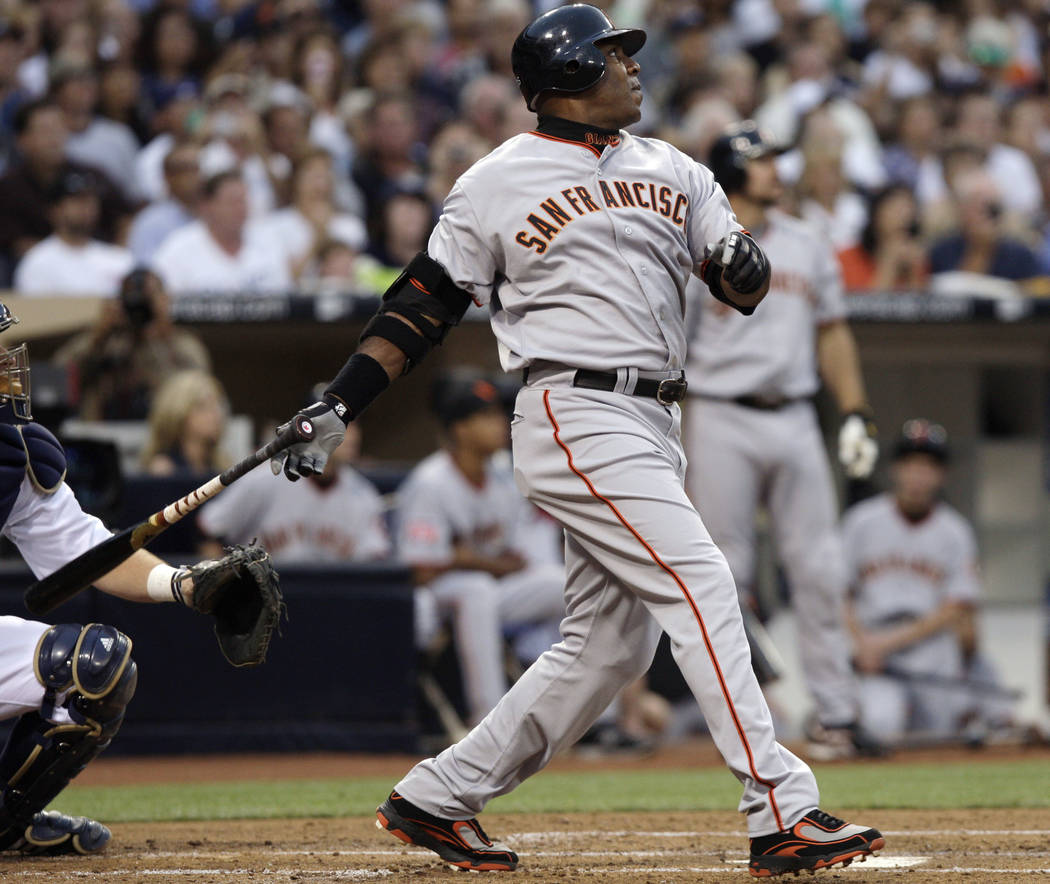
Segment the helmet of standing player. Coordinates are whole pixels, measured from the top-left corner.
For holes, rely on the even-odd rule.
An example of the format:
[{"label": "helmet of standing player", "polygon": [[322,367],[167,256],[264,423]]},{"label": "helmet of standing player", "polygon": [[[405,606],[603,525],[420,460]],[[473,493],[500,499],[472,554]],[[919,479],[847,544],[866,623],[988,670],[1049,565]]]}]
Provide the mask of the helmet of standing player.
[{"label": "helmet of standing player", "polygon": [[776,171],[775,158],[783,150],[750,119],[728,127],[715,141],[710,150],[707,165],[727,196],[738,194],[766,203],[765,194],[772,198],[774,189],[778,194],[782,188]]},{"label": "helmet of standing player", "polygon": [[[30,384],[27,346],[24,343],[10,348],[0,345],[0,419],[10,423],[11,420],[28,421],[32,420],[30,404]],[[19,322],[4,303],[0,303],[0,334]]]}]

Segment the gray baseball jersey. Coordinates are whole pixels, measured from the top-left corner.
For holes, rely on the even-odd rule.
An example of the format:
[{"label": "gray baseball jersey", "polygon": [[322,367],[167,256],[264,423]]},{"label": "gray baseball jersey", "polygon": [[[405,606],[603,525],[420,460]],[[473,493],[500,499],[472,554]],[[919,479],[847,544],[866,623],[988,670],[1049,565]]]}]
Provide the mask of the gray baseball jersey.
[{"label": "gray baseball jersey", "polygon": [[515,479],[522,493],[562,525],[566,533],[566,611],[561,641],[540,657],[468,736],[433,759],[420,762],[396,787],[399,794],[433,814],[452,819],[472,818],[495,796],[506,793],[578,739],[625,685],[648,670],[662,627],[727,764],[742,783],[749,831],[755,836],[784,829],[817,804],[817,785],[808,767],[776,741],[769,711],[753,673],[731,573],[684,492],[679,408],[620,391],[602,392],[573,386],[576,369],[615,371],[618,377],[667,378],[684,367],[686,339],[683,307],[687,280],[703,261],[705,245],[741,228],[710,172],[663,142],[544,117],[536,131],[512,138],[463,174],[449,195],[427,251],[478,303],[488,303],[504,369],[530,368],[527,384],[518,394],[512,428]]},{"label": "gray baseball jersey", "polygon": [[838,260],[827,243],[821,240],[805,222],[779,211],[769,211],[767,227],[757,237],[772,266],[771,289],[753,316],[746,317],[706,295],[701,282],[694,283],[700,309],[698,327],[690,343],[687,371],[691,392],[724,399],[747,395],[775,398],[798,398],[813,395],[819,386],[816,358],[815,333],[820,324],[841,319],[846,315]]},{"label": "gray baseball jersey", "polygon": [[882,494],[854,506],[843,516],[842,527],[848,573],[856,616],[869,629],[903,617],[919,617],[930,613],[948,600],[974,602],[979,595],[977,548],[971,525],[956,511],[945,503],[938,504],[922,522],[909,522],[900,512],[891,494]]},{"label": "gray baseball jersey", "polygon": [[492,321],[504,370],[512,371],[540,361],[596,370],[627,366],[642,370],[682,369],[685,365],[686,343],[683,322],[686,282],[703,259],[705,245],[741,228],[711,172],[665,142],[623,134],[604,151],[594,144],[574,144],[552,134],[525,133],[510,139],[466,172],[453,187],[428,245],[428,253],[480,304],[492,303]]},{"label": "gray baseball jersey", "polygon": [[512,474],[491,462],[487,465],[483,485],[473,485],[459,469],[446,450],[438,450],[423,460],[413,470],[398,490],[397,543],[399,557],[406,562],[418,565],[442,565],[451,560],[455,543],[466,543],[482,556],[495,557],[512,549],[525,554],[528,550],[518,550],[518,527],[524,520],[526,504],[514,484]]},{"label": "gray baseball jersey", "polygon": [[280,480],[267,470],[253,470],[199,510],[199,525],[205,533],[231,544],[249,543],[256,537],[277,563],[312,563],[373,560],[389,556],[391,545],[385,525],[383,502],[373,485],[352,467],[342,466],[333,485],[321,486],[309,479],[295,484]]}]

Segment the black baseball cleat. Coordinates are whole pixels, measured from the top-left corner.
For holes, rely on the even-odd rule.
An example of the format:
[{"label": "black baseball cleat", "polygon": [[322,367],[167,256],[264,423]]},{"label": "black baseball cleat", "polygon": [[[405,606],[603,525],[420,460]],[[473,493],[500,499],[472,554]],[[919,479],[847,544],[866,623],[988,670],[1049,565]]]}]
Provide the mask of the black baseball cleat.
[{"label": "black baseball cleat", "polygon": [[111,839],[111,832],[107,827],[96,821],[80,816],[74,817],[54,811],[36,813],[20,841],[14,847],[22,853],[28,855],[45,855],[50,856],[68,854],[90,855],[102,851]]},{"label": "black baseball cleat", "polygon": [[518,857],[512,850],[489,839],[476,819],[462,820],[448,820],[431,815],[401,797],[395,791],[376,809],[377,827],[385,829],[406,843],[430,849],[451,865],[462,869],[478,871],[513,871],[517,867]]},{"label": "black baseball cleat", "polygon": [[787,830],[751,839],[749,871],[753,877],[771,877],[791,872],[814,871],[841,863],[847,865],[858,857],[862,862],[867,856],[884,847],[886,841],[878,830],[848,823],[818,809],[813,809]]}]

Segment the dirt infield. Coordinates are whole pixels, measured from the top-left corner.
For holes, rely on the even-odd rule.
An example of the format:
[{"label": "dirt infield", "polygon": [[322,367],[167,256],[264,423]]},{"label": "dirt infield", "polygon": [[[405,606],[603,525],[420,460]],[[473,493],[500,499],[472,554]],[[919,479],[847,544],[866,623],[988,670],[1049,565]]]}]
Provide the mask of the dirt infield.
[{"label": "dirt infield", "polygon": [[[224,884],[377,880],[396,881],[467,881],[466,873],[451,870],[427,852],[406,847],[386,833],[375,830],[372,818],[113,825],[114,842],[104,856],[94,858],[0,859],[1,881],[80,882],[95,880],[115,884],[171,881]],[[485,820],[489,834],[505,840],[520,852],[521,866],[507,881],[550,882],[602,881],[608,884],[750,880],[746,873],[746,840],[738,814],[716,813],[529,815],[492,815]],[[887,849],[865,863],[819,874],[825,881],[906,881],[910,884],[957,881],[1010,881],[1022,876],[1050,876],[1050,810],[877,811],[857,816],[887,833]]]}]

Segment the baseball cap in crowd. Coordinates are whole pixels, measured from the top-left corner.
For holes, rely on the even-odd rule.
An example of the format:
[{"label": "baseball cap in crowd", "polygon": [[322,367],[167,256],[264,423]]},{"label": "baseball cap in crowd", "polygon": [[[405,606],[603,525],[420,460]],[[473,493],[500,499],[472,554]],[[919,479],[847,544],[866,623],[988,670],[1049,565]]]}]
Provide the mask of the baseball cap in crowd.
[{"label": "baseball cap in crowd", "polygon": [[433,398],[434,410],[442,424],[447,427],[466,419],[481,411],[502,407],[500,392],[494,383],[483,374],[471,372],[453,372],[436,381]]},{"label": "baseball cap in crowd", "polygon": [[88,172],[69,170],[61,173],[50,191],[50,201],[54,203],[68,196],[84,194],[98,194],[98,184],[93,175]]},{"label": "baseball cap in crowd", "polygon": [[200,98],[200,90],[198,85],[190,80],[181,80],[175,84],[159,83],[153,87],[153,99],[155,111],[161,111],[177,101],[192,101]]},{"label": "baseball cap in crowd", "polygon": [[252,82],[246,75],[235,73],[225,73],[214,78],[205,86],[204,97],[206,103],[212,104],[229,95],[247,97],[252,91]]},{"label": "baseball cap in crowd", "polygon": [[896,441],[893,454],[894,460],[910,454],[917,453],[928,454],[944,465],[948,460],[947,434],[943,426],[923,418],[913,418],[905,422]]}]

